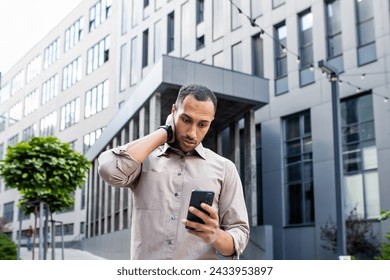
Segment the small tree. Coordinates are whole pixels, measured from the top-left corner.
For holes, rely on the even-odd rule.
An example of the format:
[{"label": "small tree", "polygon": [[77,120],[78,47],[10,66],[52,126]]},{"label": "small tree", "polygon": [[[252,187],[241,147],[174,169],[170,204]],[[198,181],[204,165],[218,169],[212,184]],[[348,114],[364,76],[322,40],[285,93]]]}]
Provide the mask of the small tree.
[{"label": "small tree", "polygon": [[[348,254],[358,259],[374,259],[378,252],[379,244],[378,240],[373,232],[370,222],[364,219],[361,219],[358,214],[355,207],[346,218],[345,222],[347,255]],[[322,247],[335,253],[337,253],[337,228],[336,224],[329,220],[321,229],[321,238],[325,243],[322,244]]]},{"label": "small tree", "polygon": [[[0,174],[8,187],[17,189],[23,197],[19,202],[19,206],[24,205],[23,209],[26,214],[34,213],[37,218],[37,208],[38,204],[33,202],[44,202],[49,206],[51,216],[55,212],[68,208],[74,204],[74,200],[72,196],[78,187],[82,187],[89,169],[90,165],[89,161],[82,155],[72,150],[69,144],[60,142],[58,138],[51,136],[47,137],[33,137],[27,142],[20,142],[13,146],[8,147],[5,159],[0,161]],[[51,234],[54,235],[53,229]]]}]

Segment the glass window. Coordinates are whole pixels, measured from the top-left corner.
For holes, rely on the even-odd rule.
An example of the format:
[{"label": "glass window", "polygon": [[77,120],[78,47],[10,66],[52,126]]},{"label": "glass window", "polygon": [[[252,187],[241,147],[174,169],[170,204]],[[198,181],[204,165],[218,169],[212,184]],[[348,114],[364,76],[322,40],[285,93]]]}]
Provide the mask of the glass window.
[{"label": "glass window", "polygon": [[355,208],[360,215],[365,218],[377,218],[380,212],[379,188],[378,175],[378,167],[377,150],[375,142],[375,136],[372,97],[371,93],[366,95],[355,97],[342,101],[341,106],[341,121],[343,137],[343,155],[344,175],[346,179],[345,194],[346,207],[345,212],[346,215]]},{"label": "glass window", "polygon": [[13,222],[14,214],[14,202],[8,202],[10,203],[5,203],[3,207],[3,217],[6,221]]},{"label": "glass window", "polygon": [[285,3],[285,0],[272,0],[272,4],[273,8],[276,8]]},{"label": "glass window", "polygon": [[136,26],[139,22],[140,21],[140,17],[142,14],[143,7],[142,6],[142,1],[138,0],[133,0],[132,3],[132,27]]},{"label": "glass window", "polygon": [[156,10],[160,9],[163,5],[165,0],[155,0],[155,10]]},{"label": "glass window", "polygon": [[312,33],[313,21],[313,14],[309,11],[299,15],[299,44],[300,66],[300,85],[303,86],[314,82],[313,63],[313,37]]},{"label": "glass window", "polygon": [[12,146],[18,143],[19,139],[19,137],[17,133],[16,135],[15,135],[8,139],[7,144],[7,146]]},{"label": "glass window", "polygon": [[131,2],[127,0],[122,0],[122,9],[121,28],[121,33],[122,35],[127,33],[129,26],[130,18]]},{"label": "glass window", "polygon": [[131,41],[131,51],[130,70],[130,85],[135,85],[138,81],[138,60],[137,41],[137,37],[134,37]]},{"label": "glass window", "polygon": [[58,92],[58,74],[57,74],[53,76],[45,82],[44,82],[42,86],[42,90],[41,103],[44,104],[45,104],[57,96]]},{"label": "glass window", "polygon": [[77,98],[61,107],[61,114],[60,129],[61,131],[66,129],[70,127],[79,122],[80,108],[80,98]]},{"label": "glass window", "polygon": [[213,66],[217,67],[221,67],[224,68],[225,66],[225,60],[223,52],[222,51],[214,55],[213,56]]},{"label": "glass window", "polygon": [[8,115],[7,113],[3,113],[1,114],[0,112],[0,132],[4,131],[6,127],[6,122],[8,119]]},{"label": "glass window", "polygon": [[[234,5],[231,5],[231,30],[234,30],[240,27],[242,23],[241,20],[241,15],[237,9]],[[241,0],[235,0],[234,2],[238,7],[242,7],[241,2]]]},{"label": "glass window", "polygon": [[27,83],[31,82],[32,80],[40,74],[41,68],[41,55],[37,55],[33,60],[28,63],[27,68],[26,79]]},{"label": "glass window", "polygon": [[175,21],[174,12],[171,12],[168,16],[168,23],[167,45],[167,53],[169,53],[173,51],[174,49],[174,37],[175,39],[174,32],[174,23]]},{"label": "glass window", "polygon": [[225,1],[215,0],[213,0],[213,40],[216,40],[223,36],[225,29],[224,31],[225,25],[226,27],[225,20],[226,8]]},{"label": "glass window", "polygon": [[144,67],[148,66],[148,61],[149,43],[149,32],[147,28],[143,33],[142,57],[142,65],[143,69]]},{"label": "glass window", "polygon": [[54,135],[54,131],[57,123],[57,112],[55,111],[47,115],[40,120],[40,136],[47,136]]},{"label": "glass window", "polygon": [[111,14],[111,10],[112,0],[99,0],[95,5],[91,7],[90,11],[89,22],[89,29],[90,33],[92,31],[105,21]]},{"label": "glass window", "polygon": [[128,70],[127,72],[128,66],[127,68],[128,63],[127,54],[127,44],[123,44],[121,47],[120,56],[121,56],[120,61],[120,82],[119,80],[120,86],[120,91],[124,91],[126,88],[128,84],[127,80],[128,76]]},{"label": "glass window", "polygon": [[0,91],[0,104],[2,104],[4,103],[9,99],[10,95],[10,83],[6,83],[2,85],[1,84]]},{"label": "glass window", "polygon": [[196,5],[196,23],[198,24],[204,21],[204,0],[197,0]]},{"label": "glass window", "polygon": [[232,70],[236,71],[243,72],[243,57],[242,46],[241,42],[232,46]]},{"label": "glass window", "polygon": [[275,49],[276,55],[275,54],[276,64],[276,77],[281,77],[287,75],[287,54],[286,50],[287,44],[286,46],[287,38],[287,30],[285,24],[282,25],[277,27],[276,28],[276,39],[277,41],[275,45]]},{"label": "glass window", "polygon": [[358,43],[358,64],[361,65],[366,64],[375,60],[376,60],[375,37],[374,17],[373,10],[373,2],[369,0],[355,0],[356,6],[356,16]]},{"label": "glass window", "polygon": [[251,0],[251,18],[254,19],[262,15],[262,6],[261,6],[263,1],[255,0]]},{"label": "glass window", "polygon": [[[110,37],[108,36],[103,39],[90,48],[87,52],[87,74],[89,74],[94,71],[100,67],[109,60],[110,41]],[[80,71],[80,75],[81,77],[81,73]]]},{"label": "glass window", "polygon": [[85,100],[84,117],[88,118],[108,107],[109,88],[108,84],[108,80],[106,80],[86,92],[85,96]]},{"label": "glass window", "polygon": [[9,117],[8,124],[9,126],[13,125],[18,122],[23,118],[23,102],[21,101],[19,101],[9,109]]},{"label": "glass window", "polygon": [[[45,48],[44,53],[44,60],[43,65],[44,69],[46,69],[56,61],[59,59],[60,53],[60,39],[58,38],[52,42],[49,46]],[[66,38],[68,41],[70,35],[68,34]]]},{"label": "glass window", "polygon": [[39,105],[39,91],[40,90],[36,89],[35,90],[28,94],[24,99],[24,116],[26,116],[32,113],[38,109]]},{"label": "glass window", "polygon": [[312,150],[311,123],[309,111],[301,113],[286,117],[283,122],[284,126],[284,139],[285,153],[284,162],[286,175],[285,180],[286,184],[287,206],[287,224],[289,225],[314,223],[314,196]]},{"label": "glass window", "polygon": [[94,146],[93,145],[96,141],[101,135],[105,127],[103,127],[96,130],[84,135],[84,139],[83,143],[84,143],[83,147],[83,151],[84,153],[88,151],[90,147]]},{"label": "glass window", "polygon": [[196,49],[198,50],[204,47],[205,47],[205,36],[203,35],[199,37],[196,40]]},{"label": "glass window", "polygon": [[181,56],[184,57],[188,55],[192,49],[193,44],[194,40],[193,29],[193,24],[191,24],[191,16],[192,12],[191,10],[190,3],[186,1],[181,7]]},{"label": "glass window", "polygon": [[68,28],[65,32],[65,52],[72,48],[74,46],[79,42],[80,42],[83,37],[83,18],[81,18],[78,20]]},{"label": "glass window", "polygon": [[30,126],[23,130],[22,135],[22,141],[27,141],[33,137],[33,136],[37,136],[37,124],[34,124]]},{"label": "glass window", "polygon": [[326,2],[326,10],[325,8],[326,16],[326,28],[327,56],[327,60],[330,65],[342,72],[344,68],[343,63],[343,53],[342,34],[341,19],[340,0],[331,0]]},{"label": "glass window", "polygon": [[64,67],[63,72],[63,77],[62,90],[65,90],[73,85],[77,82],[81,80],[82,57],[80,57],[70,63],[66,66]]},{"label": "glass window", "polygon": [[287,38],[287,29],[284,22],[274,27],[275,29],[274,34],[275,32],[275,91],[276,95],[284,93],[288,91],[287,68],[287,44],[286,46]]},{"label": "glass window", "polygon": [[11,81],[11,97],[24,87],[24,69],[23,69],[18,72],[18,73],[14,75]]},{"label": "glass window", "polygon": [[330,1],[326,3],[326,9],[327,33],[328,57],[331,58],[342,54],[342,35],[341,20],[340,1],[338,0],[336,1]]},{"label": "glass window", "polygon": [[161,57],[162,53],[162,25],[161,20],[160,20],[156,22],[154,26],[154,62],[155,62]]}]

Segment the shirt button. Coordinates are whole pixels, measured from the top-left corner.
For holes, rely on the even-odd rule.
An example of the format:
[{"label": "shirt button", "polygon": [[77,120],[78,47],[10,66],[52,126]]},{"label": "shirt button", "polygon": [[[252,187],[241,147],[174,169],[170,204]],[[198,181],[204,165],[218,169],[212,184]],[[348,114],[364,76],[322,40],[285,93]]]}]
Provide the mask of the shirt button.
[{"label": "shirt button", "polygon": [[172,245],[172,242],[173,241],[169,240],[167,241],[168,245]]},{"label": "shirt button", "polygon": [[178,172],[177,175],[180,176],[183,174],[180,172]]},{"label": "shirt button", "polygon": [[176,192],[174,193],[175,197],[179,196],[179,194],[180,193]]},{"label": "shirt button", "polygon": [[173,215],[171,215],[171,220],[175,220],[177,218]]}]

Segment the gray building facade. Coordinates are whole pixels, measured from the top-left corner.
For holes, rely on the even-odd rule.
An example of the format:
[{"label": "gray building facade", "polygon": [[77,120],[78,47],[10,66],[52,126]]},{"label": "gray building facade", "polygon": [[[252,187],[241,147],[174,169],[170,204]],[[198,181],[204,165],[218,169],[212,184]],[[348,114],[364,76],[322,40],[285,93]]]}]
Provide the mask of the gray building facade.
[{"label": "gray building facade", "polygon": [[[33,135],[57,135],[62,141],[72,142],[75,150],[83,152],[92,163],[86,185],[75,194],[76,204],[72,212],[58,214],[58,218],[75,227],[67,241],[83,239],[84,249],[111,259],[128,259],[130,255],[131,197],[129,190],[109,187],[97,174],[97,157],[103,151],[145,135],[163,123],[180,86],[192,82],[205,84],[216,93],[220,101],[216,119],[204,144],[234,161],[242,177],[251,226],[251,239],[243,257],[249,259],[335,259],[338,255],[323,248],[322,228],[328,221],[337,221],[335,181],[331,83],[317,63],[322,59],[339,71],[340,110],[343,178],[342,183],[344,216],[355,210],[360,217],[370,222],[377,237],[381,239],[389,229],[389,221],[377,221],[381,210],[390,209],[389,167],[390,163],[389,86],[390,0],[309,0],[297,1],[215,0],[95,1],[85,0],[2,78],[0,101],[0,156],[4,157],[6,147]],[[0,215],[12,218],[13,230],[10,234],[13,239],[17,239],[17,193],[2,184],[0,188]],[[25,220],[22,228],[27,228],[30,220]]]}]

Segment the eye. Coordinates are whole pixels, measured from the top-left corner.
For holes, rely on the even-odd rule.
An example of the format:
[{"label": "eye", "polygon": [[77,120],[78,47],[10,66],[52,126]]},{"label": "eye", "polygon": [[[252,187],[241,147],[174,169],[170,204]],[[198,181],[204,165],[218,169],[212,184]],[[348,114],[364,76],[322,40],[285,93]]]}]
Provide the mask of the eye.
[{"label": "eye", "polygon": [[188,118],[183,118],[183,122],[185,123],[189,123],[192,121]]},{"label": "eye", "polygon": [[204,128],[208,127],[207,126],[207,123],[201,123],[200,122],[199,127]]}]

